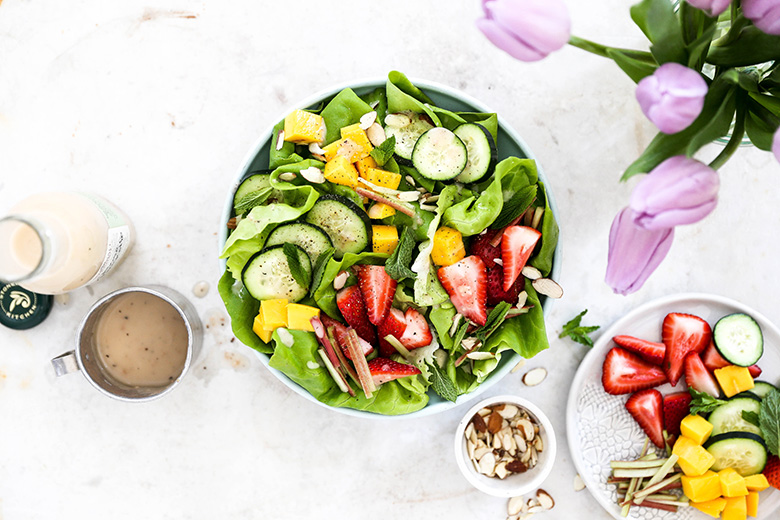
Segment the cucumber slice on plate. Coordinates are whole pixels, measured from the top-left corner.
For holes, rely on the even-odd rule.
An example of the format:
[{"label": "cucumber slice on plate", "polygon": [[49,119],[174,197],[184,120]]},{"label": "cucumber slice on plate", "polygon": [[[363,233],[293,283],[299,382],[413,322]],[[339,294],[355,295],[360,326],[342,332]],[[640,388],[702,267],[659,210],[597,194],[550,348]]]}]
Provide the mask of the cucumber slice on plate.
[{"label": "cucumber slice on plate", "polygon": [[305,221],[319,227],[327,233],[336,251],[334,257],[340,260],[345,253],[359,253],[366,250],[370,250],[372,246],[372,226],[369,217],[365,211],[347,198],[337,195],[323,195],[317,201],[312,208],[306,215]]},{"label": "cucumber slice on plate", "polygon": [[753,318],[746,314],[736,313],[721,318],[715,325],[713,329],[713,338],[716,348],[723,358],[735,365],[747,367],[756,363],[763,354],[763,336],[759,325]]},{"label": "cucumber slice on plate", "polygon": [[491,134],[484,126],[474,123],[467,123],[459,126],[454,130],[454,134],[458,136],[465,145],[467,149],[467,163],[463,171],[457,176],[456,180],[463,183],[471,183],[479,181],[492,171],[495,166],[497,159],[497,148],[494,140]]},{"label": "cucumber slice on plate", "polygon": [[743,432],[727,433],[713,436],[704,444],[704,448],[715,457],[715,463],[710,469],[716,472],[729,467],[733,468],[743,476],[747,476],[759,473],[763,471],[767,461],[767,453],[766,446],[761,438],[754,434]]},{"label": "cucumber slice on plate", "polygon": [[427,131],[417,140],[412,155],[412,160],[414,167],[423,177],[436,181],[445,181],[453,179],[463,172],[468,161],[468,153],[465,143],[453,132],[441,126]]},{"label": "cucumber slice on plate", "polygon": [[760,428],[744,420],[742,416],[742,411],[747,411],[759,414],[761,405],[760,400],[749,397],[736,397],[731,399],[726,403],[714,409],[707,420],[713,425],[712,436],[726,433],[737,432],[748,432],[763,437],[763,435]]},{"label": "cucumber slice on plate", "polygon": [[412,159],[413,150],[420,136],[430,129],[434,128],[434,125],[428,116],[424,114],[420,114],[409,111],[388,114],[385,118],[385,124],[384,129],[387,137],[395,136],[395,144],[394,153],[399,157],[408,161]]},{"label": "cucumber slice on plate", "polygon": [[266,203],[276,202],[280,200],[281,196],[281,192],[273,189],[270,183],[270,176],[271,170],[260,170],[250,174],[250,176],[243,180],[236,190],[234,197],[234,210],[237,215],[243,215],[247,213],[254,207]]},{"label": "cucumber slice on plate", "polygon": [[[308,292],[308,287],[301,286],[294,278],[290,270],[286,255],[283,250],[283,244],[265,248],[251,257],[244,268],[242,274],[242,280],[247,290],[251,296],[258,300],[279,299],[284,298],[291,302],[296,302],[305,297]],[[311,279],[312,268],[309,257],[301,247],[296,245],[299,262]]]},{"label": "cucumber slice on plate", "polygon": [[749,391],[761,399],[763,399],[773,390],[778,389],[773,385],[763,381],[754,381],[754,387]]},{"label": "cucumber slice on plate", "polygon": [[308,255],[312,265],[314,265],[321,254],[332,246],[332,241],[325,231],[316,225],[304,222],[297,222],[278,226],[269,235],[266,242],[265,247],[284,244],[289,242],[302,248]]}]

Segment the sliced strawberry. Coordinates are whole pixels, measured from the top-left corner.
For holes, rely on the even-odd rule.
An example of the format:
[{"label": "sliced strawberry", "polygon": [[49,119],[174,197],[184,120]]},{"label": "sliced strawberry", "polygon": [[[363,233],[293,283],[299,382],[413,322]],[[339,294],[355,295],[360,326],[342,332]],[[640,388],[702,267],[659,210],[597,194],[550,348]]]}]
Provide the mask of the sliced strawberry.
[{"label": "sliced strawberry", "polygon": [[502,257],[504,274],[503,289],[507,292],[515,282],[533,251],[536,244],[541,236],[540,232],[534,228],[522,226],[510,226],[505,229],[501,242]]},{"label": "sliced strawberry", "polygon": [[[322,312],[321,320],[326,330],[332,328],[334,329],[334,334],[336,341],[341,349],[346,358],[351,360],[351,356],[347,347],[346,346],[346,339],[348,335],[348,327],[324,314]],[[372,345],[361,337],[359,339],[364,355],[367,356],[373,353],[374,349]]]},{"label": "sliced strawberry", "polygon": [[670,384],[675,387],[683,372],[683,364],[686,356],[690,353],[701,353],[710,343],[712,334],[710,325],[701,318],[689,314],[675,313],[670,313],[665,318],[663,322],[662,334],[663,342],[666,346],[666,353],[663,366]]},{"label": "sliced strawberry", "polygon": [[490,241],[502,230],[488,230],[483,234],[479,235],[472,240],[470,248],[470,253],[481,257],[488,269],[497,264],[493,261],[502,258],[501,247],[492,245]]},{"label": "sliced strawberry", "polygon": [[690,392],[679,392],[664,396],[663,401],[663,407],[664,427],[670,435],[680,435],[680,423],[689,413],[690,405],[692,398]]},{"label": "sliced strawberry", "polygon": [[688,386],[698,391],[706,393],[714,397],[720,396],[720,390],[718,385],[710,372],[709,372],[698,354],[691,353],[685,358],[684,365],[685,379]]},{"label": "sliced strawberry", "polygon": [[518,295],[524,288],[524,278],[519,276],[514,284],[510,287],[508,291],[504,291],[503,287],[504,273],[503,269],[500,265],[496,265],[487,268],[487,305],[490,307],[498,305],[502,301],[515,305],[518,300]]},{"label": "sliced strawberry", "polygon": [[626,409],[639,424],[654,444],[660,448],[664,448],[663,423],[663,399],[661,393],[654,389],[647,389],[636,393],[631,396],[626,403]]},{"label": "sliced strawberry", "polygon": [[776,456],[771,456],[767,461],[766,465],[763,471],[763,475],[764,475],[771,486],[775,488],[780,489],[780,459]]},{"label": "sliced strawberry", "polygon": [[602,382],[606,392],[613,395],[625,394],[661,385],[667,381],[665,374],[660,368],[645,361],[639,357],[619,347],[614,347],[608,352],[603,365]]},{"label": "sliced strawberry", "polygon": [[754,379],[760,376],[762,372],[762,369],[757,365],[753,365],[749,367],[748,368],[748,369],[752,378]]},{"label": "sliced strawberry", "polygon": [[367,310],[369,320],[372,324],[377,325],[383,321],[387,315],[389,311],[393,301],[397,285],[397,281],[390,277],[385,270],[384,266],[368,265],[355,266],[357,272],[358,282]]},{"label": "sliced strawberry", "polygon": [[625,335],[613,336],[613,340],[616,344],[628,350],[637,354],[647,361],[656,365],[661,366],[665,356],[666,348],[664,344],[645,340]]},{"label": "sliced strawberry", "polygon": [[377,328],[379,339],[379,354],[384,357],[389,357],[397,352],[395,348],[383,338],[390,334],[400,341],[407,326],[406,320],[404,314],[401,310],[395,308],[391,308],[386,318],[379,324]]},{"label": "sliced strawberry", "polygon": [[731,364],[720,355],[713,341],[710,341],[708,345],[701,354],[701,358],[706,368],[711,372],[719,368],[722,368]]},{"label": "sliced strawberry", "polygon": [[428,323],[423,315],[411,307],[406,310],[405,317],[406,327],[402,337],[400,339],[401,343],[408,349],[413,349],[427,346],[431,344],[433,337]]},{"label": "sliced strawberry", "polygon": [[339,309],[346,322],[357,332],[360,337],[372,344],[376,344],[376,335],[374,327],[369,320],[361,292],[358,286],[354,285],[343,289],[337,293],[336,302]]},{"label": "sliced strawberry", "polygon": [[368,362],[368,367],[372,377],[374,384],[378,386],[386,382],[401,378],[415,375],[421,373],[417,367],[410,365],[397,362],[386,358],[378,357]]},{"label": "sliced strawberry", "polygon": [[451,299],[457,311],[470,320],[478,325],[484,325],[487,319],[486,300],[486,267],[482,259],[476,255],[471,255],[452,265],[439,268],[438,277]]}]

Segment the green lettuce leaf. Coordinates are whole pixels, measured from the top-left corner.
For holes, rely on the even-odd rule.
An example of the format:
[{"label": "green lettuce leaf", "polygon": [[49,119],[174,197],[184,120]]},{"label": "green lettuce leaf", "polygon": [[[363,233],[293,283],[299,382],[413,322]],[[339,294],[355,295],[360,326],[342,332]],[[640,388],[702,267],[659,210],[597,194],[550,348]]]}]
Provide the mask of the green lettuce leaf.
[{"label": "green lettuce leaf", "polygon": [[433,247],[433,239],[443,214],[451,205],[457,191],[456,186],[448,186],[441,191],[438,201],[436,213],[428,228],[425,241],[420,244],[418,256],[413,263],[411,268],[417,275],[414,284],[414,297],[417,305],[430,306],[443,303],[449,300],[449,296],[439,281],[431,259],[431,254]]},{"label": "green lettuce leaf", "polygon": [[529,359],[549,347],[544,321],[543,310],[539,298],[530,281],[526,279],[525,287],[528,297],[526,305],[534,305],[528,313],[506,320],[488,339],[483,350],[498,352],[508,349],[512,349],[523,357]]},{"label": "green lettuce leaf", "polygon": [[232,331],[236,338],[244,344],[262,353],[269,353],[273,352],[272,346],[265,343],[254,333],[252,329],[255,318],[259,312],[260,302],[251,297],[241,282],[234,279],[230,272],[226,270],[218,283],[218,291],[224,303],[231,320]]},{"label": "green lettuce leaf", "polygon": [[326,135],[325,144],[329,144],[341,138],[340,128],[358,123],[363,115],[372,111],[371,107],[350,89],[346,88],[340,92],[326,105],[321,114],[325,121],[326,127]]},{"label": "green lettuce leaf", "polygon": [[541,188],[540,192],[544,194],[544,198],[545,210],[542,219],[541,236],[541,246],[538,253],[531,259],[530,264],[540,270],[544,276],[549,275],[552,269],[553,259],[558,242],[559,234],[559,229],[555,218],[549,204],[549,199],[544,184],[539,182]]},{"label": "green lettuce leaf", "polygon": [[296,153],[295,147],[294,143],[285,141],[280,149],[277,150],[276,145],[279,133],[284,129],[284,119],[274,127],[271,139],[271,143],[269,157],[269,169],[275,169],[283,165],[296,163],[302,161],[303,157]]},{"label": "green lettuce leaf", "polygon": [[410,111],[418,113],[425,113],[429,116],[436,126],[441,126],[441,122],[438,116],[431,107],[431,100],[424,93],[411,83],[405,75],[396,71],[392,71],[388,76],[388,80],[386,84],[388,109],[388,112],[393,113],[405,111]]}]

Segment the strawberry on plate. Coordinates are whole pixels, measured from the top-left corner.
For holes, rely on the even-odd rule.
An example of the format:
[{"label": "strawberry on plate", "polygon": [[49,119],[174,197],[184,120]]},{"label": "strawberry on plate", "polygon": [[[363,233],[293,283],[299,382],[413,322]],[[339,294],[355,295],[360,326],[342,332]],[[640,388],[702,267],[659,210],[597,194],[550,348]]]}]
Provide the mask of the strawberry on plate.
[{"label": "strawberry on plate", "polygon": [[339,309],[346,322],[356,331],[359,336],[373,345],[376,343],[376,333],[374,327],[369,320],[364,301],[359,287],[355,285],[343,289],[337,293],[336,302]]},{"label": "strawberry on plate", "polygon": [[664,427],[669,434],[674,435],[680,435],[680,423],[689,413],[692,398],[690,392],[677,392],[679,393],[668,394],[663,397],[663,407]]},{"label": "strawberry on plate", "polygon": [[404,316],[406,324],[403,335],[399,338],[400,342],[408,349],[414,349],[430,345],[433,339],[431,331],[426,318],[418,311],[410,307],[407,310]]},{"label": "strawberry on plate", "polygon": [[530,257],[541,235],[539,231],[533,228],[524,226],[508,226],[504,231],[501,243],[502,260],[504,273],[503,287],[504,291],[508,291],[515,282],[526,263]]},{"label": "strawberry on plate", "polygon": [[682,375],[685,357],[690,353],[700,353],[709,345],[712,335],[711,327],[707,322],[697,316],[681,313],[670,313],[664,318],[662,332],[663,342],[666,346],[666,353],[663,365],[664,370],[671,385],[675,386]]},{"label": "strawberry on plate", "polygon": [[490,307],[498,305],[502,301],[513,305],[517,303],[519,294],[524,288],[524,277],[519,277],[513,285],[506,292],[503,288],[504,272],[502,267],[498,265],[487,268],[487,305]]},{"label": "strawberry on plate", "polygon": [[391,308],[388,313],[387,317],[379,324],[377,328],[379,339],[379,354],[384,357],[389,357],[396,353],[396,349],[384,339],[386,336],[391,335],[400,341],[407,327],[406,319],[402,311],[395,308]]},{"label": "strawberry on plate", "polygon": [[762,369],[757,365],[753,365],[748,367],[749,372],[752,378],[754,379],[758,378],[761,374],[762,373]]},{"label": "strawberry on plate", "polygon": [[486,298],[486,269],[484,261],[478,255],[471,255],[450,266],[442,267],[438,270],[438,277],[449,296],[458,313],[480,326],[484,325],[487,319]]},{"label": "strawberry on plate", "polygon": [[[722,357],[715,346],[714,342],[710,340],[710,343],[707,347],[701,354],[701,358],[705,366],[710,372],[714,372],[716,369],[731,365],[732,364]],[[757,365],[753,365],[748,367],[749,372],[754,379],[760,376],[762,369]]]},{"label": "strawberry on plate", "polygon": [[776,456],[771,456],[768,460],[766,465],[763,471],[763,475],[764,475],[771,486],[775,488],[780,489],[780,459]]},{"label": "strawberry on plate", "polygon": [[692,352],[686,356],[684,363],[685,380],[688,386],[700,392],[704,392],[714,397],[720,396],[720,390],[718,385],[713,377],[706,367],[698,354]]},{"label": "strawberry on plate", "polygon": [[[331,318],[325,314],[321,312],[321,320],[326,330],[332,328],[335,339],[346,358],[351,360],[351,356],[346,345],[349,328],[343,324]],[[358,335],[359,341],[365,356],[371,355],[374,351],[373,346],[364,339]]]},{"label": "strawberry on plate", "polygon": [[616,344],[628,350],[637,354],[647,361],[656,365],[661,366],[665,356],[666,348],[664,344],[641,339],[626,335],[613,336],[613,340]]},{"label": "strawberry on plate", "polygon": [[421,373],[417,367],[381,357],[378,357],[368,362],[369,371],[373,380],[374,384],[378,386],[389,381],[405,377],[416,375]]},{"label": "strawberry on plate", "polygon": [[470,248],[471,253],[480,257],[484,262],[487,268],[489,269],[494,266],[499,266],[495,262],[496,259],[502,260],[502,253],[500,245],[494,246],[490,243],[497,234],[503,232],[500,230],[488,230],[483,234],[479,235],[472,240]]},{"label": "strawberry on plate", "polygon": [[377,325],[383,321],[387,315],[390,309],[394,298],[397,285],[397,281],[390,277],[383,266],[379,265],[363,265],[355,267],[357,271],[358,282],[366,307],[369,320],[372,324]]},{"label": "strawberry on plate", "polygon": [[663,431],[663,398],[660,392],[654,389],[646,389],[633,394],[626,403],[626,408],[633,417],[656,446],[663,449],[665,445]]},{"label": "strawberry on plate", "polygon": [[667,381],[666,375],[660,368],[645,361],[636,355],[631,353],[620,347],[614,347],[608,353],[602,366],[602,382],[606,392],[613,395],[625,394],[661,385]]}]

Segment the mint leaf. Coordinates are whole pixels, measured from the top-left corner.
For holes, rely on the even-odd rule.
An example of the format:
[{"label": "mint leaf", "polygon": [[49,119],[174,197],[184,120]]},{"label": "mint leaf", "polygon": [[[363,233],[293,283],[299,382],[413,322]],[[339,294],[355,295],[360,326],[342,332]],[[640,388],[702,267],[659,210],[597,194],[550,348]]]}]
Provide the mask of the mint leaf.
[{"label": "mint leaf", "polygon": [[693,388],[689,388],[689,392],[693,398],[690,405],[690,415],[696,415],[700,413],[707,413],[712,411],[716,408],[727,403],[725,401],[715,398],[704,392],[699,392]]},{"label": "mint leaf", "polygon": [[385,266],[385,270],[389,276],[397,281],[401,281],[407,278],[415,279],[416,275],[409,267],[412,260],[412,255],[415,243],[411,228],[405,227],[395,249],[386,262]]},{"label": "mint leaf", "polygon": [[455,402],[458,395],[457,389],[452,381],[446,373],[442,371],[436,362],[428,363],[431,374],[431,388],[440,396],[448,401]]},{"label": "mint leaf", "polygon": [[296,246],[290,243],[285,243],[283,246],[283,251],[287,259],[288,266],[292,276],[298,284],[305,288],[309,287],[310,280],[309,273],[302,267],[299,256],[300,249]]},{"label": "mint leaf", "polygon": [[515,219],[523,214],[534,201],[536,199],[538,187],[535,185],[531,185],[519,190],[513,197],[503,203],[500,214],[496,218],[490,226],[491,229],[501,229],[509,225]]},{"label": "mint leaf", "polygon": [[462,344],[464,338],[465,338],[469,325],[469,320],[463,319],[458,328],[453,339],[453,351],[458,349]]},{"label": "mint leaf", "polygon": [[764,440],[770,452],[775,455],[780,455],[780,390],[774,389],[762,400],[759,417],[760,427],[764,436]]},{"label": "mint leaf", "polygon": [[489,336],[503,323],[506,318],[507,313],[511,310],[512,305],[502,300],[497,306],[493,308],[487,318],[485,325],[475,330],[474,335],[484,344]]},{"label": "mint leaf", "polygon": [[758,414],[754,412],[746,410],[742,410],[741,416],[743,420],[760,428],[760,419]]},{"label": "mint leaf", "polygon": [[383,166],[393,155],[396,141],[395,136],[391,136],[370,152],[371,157],[376,161],[379,166]]},{"label": "mint leaf", "polygon": [[322,252],[316,261],[313,270],[313,274],[311,288],[312,293],[318,289],[328,263],[333,257],[335,253],[335,248],[331,247]]},{"label": "mint leaf", "polygon": [[561,333],[559,334],[559,338],[569,337],[569,338],[578,343],[588,346],[593,347],[593,341],[590,337],[589,334],[599,329],[601,326],[580,326],[582,318],[589,310],[586,309],[566,323],[563,328]]},{"label": "mint leaf", "polygon": [[273,188],[269,187],[265,187],[265,188],[255,191],[249,193],[234,203],[234,207],[236,215],[242,215],[250,211],[255,207],[261,205],[267,201],[267,200],[273,192]]}]

